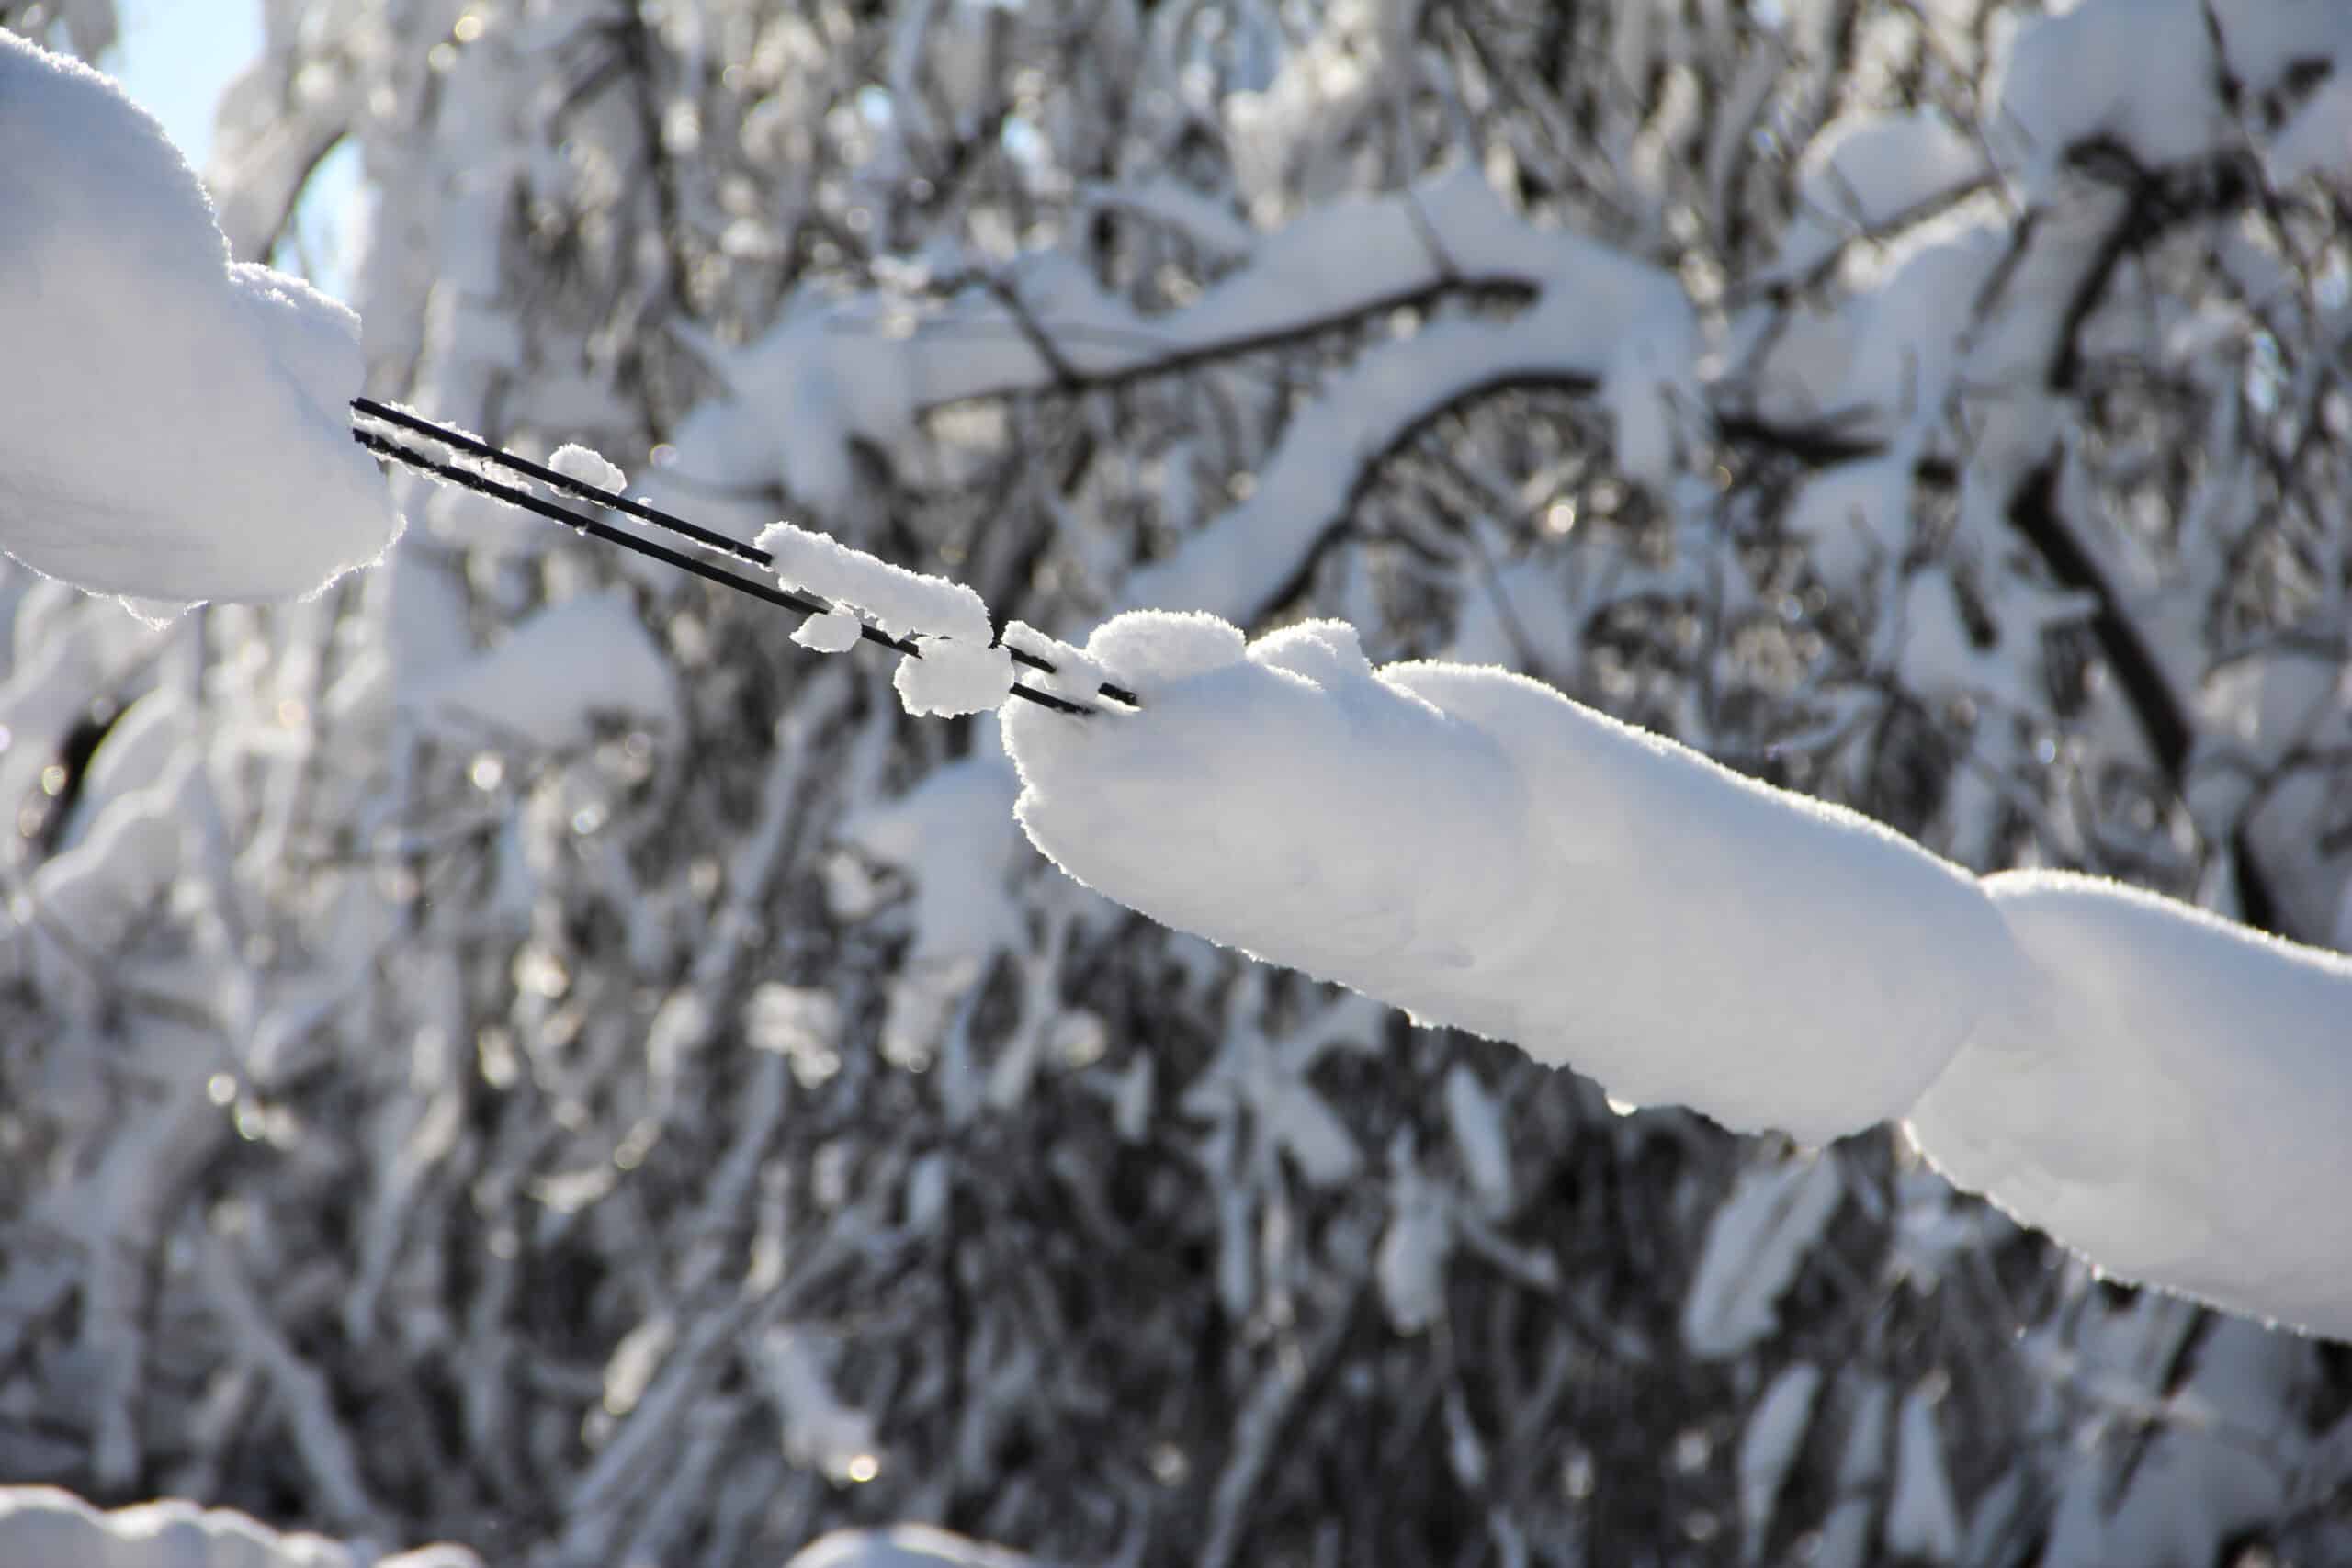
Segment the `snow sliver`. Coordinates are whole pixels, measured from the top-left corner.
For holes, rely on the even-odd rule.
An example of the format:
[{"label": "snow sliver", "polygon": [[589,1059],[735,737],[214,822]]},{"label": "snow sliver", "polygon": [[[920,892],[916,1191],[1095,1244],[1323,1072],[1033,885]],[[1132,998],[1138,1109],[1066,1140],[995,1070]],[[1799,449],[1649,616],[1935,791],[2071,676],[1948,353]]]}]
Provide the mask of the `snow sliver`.
[{"label": "snow sliver", "polygon": [[1973,878],[1860,815],[1769,787],[1502,671],[1426,662],[1372,669],[1348,626],[1308,622],[1246,645],[1237,628],[1209,616],[1134,612],[1098,627],[1086,650],[1144,694],[1144,710],[1085,721],[1008,708],[1003,731],[1024,784],[1016,812],[1034,843],[1077,879],[1165,923],[1359,990],[1430,1021],[1513,1041],[1542,1061],[1577,1067],[1627,1100],[1681,1102],[1742,1131],[1771,1127],[1819,1143],[1902,1114],[1943,1067],[2018,964],[2005,925]]},{"label": "snow sliver", "polygon": [[0,297],[0,336],[23,371],[0,387],[0,549],[36,570],[92,591],[171,603],[298,597],[379,556],[401,528],[380,474],[350,437],[345,402],[363,384],[357,318],[298,280],[252,265],[233,265],[198,181],[153,120],[97,73],[0,31],[0,259],[11,284]]},{"label": "snow sliver", "polygon": [[1983,885],[2032,963],[1980,1022],[1972,1039],[1908,1116],[1909,1135],[1942,1173],[2125,1278],[2157,1282],[2233,1309],[2352,1337],[2352,957],[2288,943],[2143,890],[2075,874],[2022,872],[1993,874]]}]

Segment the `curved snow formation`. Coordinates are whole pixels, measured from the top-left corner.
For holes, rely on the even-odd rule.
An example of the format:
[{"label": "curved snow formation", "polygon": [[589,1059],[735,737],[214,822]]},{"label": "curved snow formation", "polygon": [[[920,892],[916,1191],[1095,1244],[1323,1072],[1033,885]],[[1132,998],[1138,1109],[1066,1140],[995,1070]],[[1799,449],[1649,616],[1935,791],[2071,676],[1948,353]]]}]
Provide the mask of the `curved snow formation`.
[{"label": "curved snow formation", "polygon": [[1024,786],[1015,811],[1035,844],[1079,881],[1166,923],[1590,1074],[1623,1099],[1681,1102],[1738,1130],[1777,1128],[1815,1144],[1898,1118],[1939,1168],[2116,1273],[2334,1335],[2352,1330],[2352,962],[2266,937],[2158,897],[2087,877],[2022,872],[1980,880],[1856,813],[1762,784],[1508,671],[1433,662],[1372,668],[1348,626],[1308,622],[1246,644],[1235,626],[1205,615],[1138,611],[1098,627],[1086,654],[1145,694],[1142,713],[1087,719],[1009,708],[1001,723]]},{"label": "curved snow formation", "polygon": [[37,570],[95,592],[175,603],[297,597],[379,557],[401,527],[376,465],[350,439],[346,404],[364,379],[357,317],[299,280],[257,265],[233,263],[199,182],[154,121],[99,73],[0,30],[0,335],[17,372],[0,380],[0,549]]},{"label": "curved snow formation", "polygon": [[1204,615],[1136,613],[1107,622],[1086,650],[1147,695],[1142,716],[1084,722],[1008,711],[1003,728],[1025,784],[1016,811],[1034,842],[1072,875],[1157,919],[1393,1002],[1421,1019],[1512,1041],[1548,1064],[1574,1064],[1627,1100],[1690,1103],[1741,1131],[1777,1127],[1816,1143],[1902,1113],[1945,1066],[2013,960],[2001,919],[1969,875],[1859,814],[1754,783],[1680,746],[1584,708],[1539,682],[1498,671],[1431,662],[1372,669],[1347,625],[1308,622],[1245,646],[1235,627]]}]

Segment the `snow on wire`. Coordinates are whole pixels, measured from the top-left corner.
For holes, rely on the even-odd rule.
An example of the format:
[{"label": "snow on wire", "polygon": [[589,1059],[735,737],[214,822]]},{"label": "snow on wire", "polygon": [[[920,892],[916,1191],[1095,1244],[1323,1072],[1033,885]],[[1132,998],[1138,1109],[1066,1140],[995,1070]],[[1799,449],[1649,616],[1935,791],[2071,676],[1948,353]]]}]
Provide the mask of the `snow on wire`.
[{"label": "snow on wire", "polygon": [[[774,570],[777,554],[699,525],[583,476],[589,465],[565,462],[560,468],[538,463],[397,406],[363,397],[352,400],[354,441],[382,457],[548,519],[582,533],[770,604],[816,616],[838,615],[844,607],[789,586],[775,587],[570,509],[483,471],[490,467],[503,468],[571,498],[611,509],[748,564]],[[1057,713],[1082,717],[1104,711],[1014,681],[1008,694]],[[914,634],[899,636],[861,617],[855,637],[919,660],[924,654]],[[1002,644],[1013,663],[1051,675],[1061,674],[1061,665],[1006,641],[1003,619],[991,617],[992,648]],[[1135,692],[1106,679],[1096,683],[1099,695],[1132,708],[1142,705]],[[449,448],[446,457],[395,440],[381,426],[409,433]]]},{"label": "snow on wire", "polygon": [[[2352,1340],[2352,1153],[2341,1134],[2352,1096],[2352,957],[2260,934],[2191,906],[2077,872],[2017,869],[1981,877],[1846,807],[1776,787],[1503,669],[1428,660],[1374,667],[1351,626],[1297,622],[1249,642],[1238,626],[1198,612],[1132,611],[1115,616],[1061,656],[1057,676],[1079,695],[1114,668],[1151,693],[1148,722],[1073,726],[1046,719],[1077,706],[1056,698],[1002,713],[1001,741],[1021,784],[1012,812],[1035,847],[1078,882],[1165,925],[1399,1007],[1419,1021],[1510,1041],[1538,1062],[1588,1073],[1623,1100],[1685,1105],[1736,1131],[1778,1130],[1819,1145],[1892,1119],[1935,1168],[2121,1277]],[[976,695],[977,598],[796,535],[774,535],[790,575],[876,598],[945,632],[949,658],[898,669],[910,711],[955,711]],[[1701,1317],[1693,1345],[1730,1343],[1754,1324]],[[805,627],[820,645],[846,636],[848,615]],[[993,648],[995,700],[1011,682],[1009,656]],[[813,601],[746,587],[800,609]]]}]

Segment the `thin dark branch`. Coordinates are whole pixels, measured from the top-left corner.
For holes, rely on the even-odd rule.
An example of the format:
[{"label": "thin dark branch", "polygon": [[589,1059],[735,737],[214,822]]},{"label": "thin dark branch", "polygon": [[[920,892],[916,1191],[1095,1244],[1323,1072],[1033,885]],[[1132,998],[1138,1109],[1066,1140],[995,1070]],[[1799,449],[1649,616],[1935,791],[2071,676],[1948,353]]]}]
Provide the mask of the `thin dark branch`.
[{"label": "thin dark branch", "polygon": [[[383,457],[530,512],[605,543],[616,545],[679,570],[771,604],[811,615],[830,613],[833,606],[789,589],[774,588],[569,510],[529,492],[404,446],[370,430],[354,429],[354,441]],[[1054,711],[1084,717],[1099,710],[1015,682],[1010,688],[1011,694]],[[923,657],[914,640],[892,637],[873,626],[860,622],[859,637],[910,657]]]},{"label": "thin dark branch", "polygon": [[[615,510],[753,565],[773,569],[772,553],[702,526],[616,491],[607,491],[390,404],[363,397],[353,400],[351,407],[364,416],[401,427],[538,480],[563,494]],[[811,614],[831,609],[808,594],[778,594],[749,581],[714,570],[705,563],[662,549],[558,508],[551,512],[529,501],[516,503],[641,553],[718,582],[792,608],[818,607]],[[355,432],[371,449],[502,499],[528,494],[503,486],[493,491],[458,476],[471,472],[417,460],[424,455]],[[1055,663],[1026,649],[1007,648],[1014,662],[1047,673],[1059,672]],[[920,657],[912,643],[891,638],[866,626],[861,635],[884,646]],[[1104,682],[1100,694],[1131,706],[1141,706],[1138,696],[1123,686]]]}]

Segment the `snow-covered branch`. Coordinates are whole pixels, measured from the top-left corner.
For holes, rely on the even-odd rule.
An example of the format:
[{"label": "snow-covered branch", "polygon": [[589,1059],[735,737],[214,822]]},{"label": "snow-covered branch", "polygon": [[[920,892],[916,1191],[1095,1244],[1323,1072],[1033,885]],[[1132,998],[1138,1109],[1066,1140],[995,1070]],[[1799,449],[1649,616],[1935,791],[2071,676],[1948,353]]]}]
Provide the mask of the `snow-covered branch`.
[{"label": "snow-covered branch", "polygon": [[[502,1562],[707,1564],[898,1553],[996,1562],[978,1536],[1071,1563],[1241,1560],[2103,1562],[2352,1557],[2346,1371],[2332,1348],[2166,1293],[2113,1288],[1929,1166],[2118,1269],[2307,1324],[2337,1327],[2339,996],[2352,859],[2345,118],[2352,41],[2339,6],[2248,0],[1558,6],[1541,0],[802,5],[732,0],[613,10],[483,0],[321,6],[269,0],[263,54],[224,106],[208,214],[168,148],[25,121],[35,104],[122,105],[71,73],[1,100],[35,262],[4,335],[27,352],[0,452],[0,524],[74,568],[104,543],[167,598],[315,583],[356,551],[345,401],[358,383],[534,457],[586,443],[672,510],[752,539],[780,513],[869,558],[786,552],[847,606],[800,625],[456,491],[393,479],[411,526],[379,567],[297,604],[215,604],[155,633],[65,586],[0,570],[0,865],[17,925],[0,1014],[0,1465],[106,1499],[167,1494],[401,1541],[458,1538]],[[262,315],[225,254],[262,254],[327,146],[349,148],[378,203],[347,321],[291,288]],[[1021,841],[1011,735],[1040,841],[1146,910],[1531,1047],[1542,1059],[1185,936],[1057,876]],[[1041,692],[1101,711],[916,722],[1009,691],[998,617]],[[100,47],[110,5],[0,5],[51,46]],[[923,637],[916,662],[858,637],[862,612]],[[1734,1136],[1669,1102],[1832,1144]],[[2294,949],[2191,911],[2267,917]]]},{"label": "snow-covered branch", "polygon": [[1370,666],[1351,626],[1308,622],[1245,646],[1236,628],[1207,617],[1137,613],[1103,626],[1087,652],[1150,695],[1145,714],[1081,726],[1048,714],[1009,714],[1005,735],[1024,783],[1017,811],[1033,841],[1078,879],[1167,923],[1590,1074],[1622,1099],[1685,1104],[1738,1130],[1779,1129],[1816,1144],[1903,1117],[1927,1155],[1964,1186],[2083,1249],[2103,1269],[2337,1336],[2352,1336],[2352,1223],[2330,1196],[2347,1177],[2335,1128],[2352,1101],[2352,958],[2268,939],[2177,903],[2099,880],[2027,872],[1977,881],[1857,815],[1760,784],[1507,673],[1440,663]]}]

